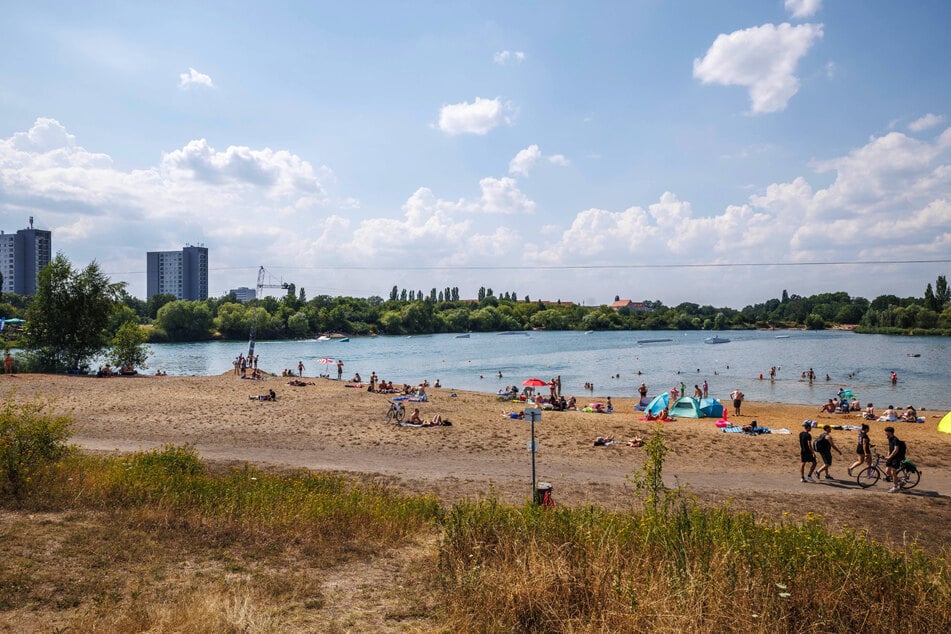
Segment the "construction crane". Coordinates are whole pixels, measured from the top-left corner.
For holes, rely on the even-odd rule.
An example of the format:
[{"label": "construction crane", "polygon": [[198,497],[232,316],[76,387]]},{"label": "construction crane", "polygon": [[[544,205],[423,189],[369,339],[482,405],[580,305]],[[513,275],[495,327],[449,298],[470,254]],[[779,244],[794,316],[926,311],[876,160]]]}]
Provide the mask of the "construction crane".
[{"label": "construction crane", "polygon": [[[285,282],[275,283],[266,283],[265,280],[267,273],[263,265],[259,268],[256,287],[256,298],[263,298],[263,288],[278,288],[285,289],[289,288],[289,283]],[[248,356],[249,362],[253,361],[253,356],[255,344],[256,330],[256,320],[252,317],[252,321],[250,329],[249,342],[249,349]]]}]

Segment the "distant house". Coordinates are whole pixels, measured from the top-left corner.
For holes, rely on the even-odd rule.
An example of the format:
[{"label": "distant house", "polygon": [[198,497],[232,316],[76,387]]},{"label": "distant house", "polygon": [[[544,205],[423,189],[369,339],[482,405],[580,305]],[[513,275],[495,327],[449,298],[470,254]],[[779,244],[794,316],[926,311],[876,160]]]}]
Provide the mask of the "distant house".
[{"label": "distant house", "polygon": [[611,307],[616,313],[622,309],[626,309],[630,312],[648,312],[654,310],[647,302],[635,302],[629,299],[623,299],[617,298],[611,305]]}]

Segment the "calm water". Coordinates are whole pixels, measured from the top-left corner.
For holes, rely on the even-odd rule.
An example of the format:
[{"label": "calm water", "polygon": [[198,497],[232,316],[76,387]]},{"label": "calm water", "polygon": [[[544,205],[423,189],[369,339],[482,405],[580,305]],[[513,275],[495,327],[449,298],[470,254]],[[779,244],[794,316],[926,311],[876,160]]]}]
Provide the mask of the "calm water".
[{"label": "calm water", "polygon": [[[329,371],[336,378],[336,365],[320,365],[318,358],[343,359],[345,380],[358,371],[366,381],[373,370],[382,378],[403,384],[438,379],[444,387],[494,393],[503,386],[536,377],[546,380],[560,374],[564,393],[584,396],[583,383],[593,382],[595,396],[632,396],[643,380],[653,395],[683,381],[691,394],[693,386],[707,379],[712,395],[723,399],[737,386],[752,400],[794,403],[822,403],[841,387],[852,389],[863,405],[871,400],[879,409],[890,403],[900,408],[909,404],[936,410],[951,410],[951,338],[862,335],[839,331],[749,331],[721,333],[732,342],[715,345],[702,343],[712,332],[638,331],[634,332],[539,332],[511,335],[473,333],[468,339],[445,335],[352,338],[349,342],[288,341],[256,343],[261,369],[278,373],[303,361],[306,377]],[[232,360],[248,348],[247,341],[154,345],[148,367],[179,375],[216,375],[232,369]],[[819,379],[810,386],[800,375],[811,367]],[[780,367],[775,383],[768,380],[769,366]],[[671,339],[667,342],[638,344],[637,339]],[[889,376],[893,369],[900,377],[897,386],[890,385]],[[761,372],[767,380],[757,380]]]}]

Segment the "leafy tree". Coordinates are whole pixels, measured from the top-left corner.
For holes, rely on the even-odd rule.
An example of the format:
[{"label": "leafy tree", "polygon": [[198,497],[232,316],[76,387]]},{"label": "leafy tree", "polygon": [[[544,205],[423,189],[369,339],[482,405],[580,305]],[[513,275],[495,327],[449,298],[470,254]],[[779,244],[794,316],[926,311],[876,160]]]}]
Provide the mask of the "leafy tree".
[{"label": "leafy tree", "polygon": [[125,367],[136,368],[147,368],[146,362],[151,352],[151,348],[147,345],[148,335],[136,322],[127,321],[121,325],[112,339],[112,345],[109,356],[113,365],[119,368]]},{"label": "leafy tree", "polygon": [[164,305],[158,312],[156,319],[156,325],[166,332],[172,341],[195,341],[209,339],[213,325],[213,318],[211,312],[204,303],[197,301],[175,300]]},{"label": "leafy tree", "polygon": [[150,319],[155,319],[159,311],[164,305],[177,299],[175,295],[163,293],[157,293],[148,298],[147,303],[147,314]]},{"label": "leafy tree", "polygon": [[120,290],[125,286],[121,283],[111,283],[95,261],[79,272],[75,271],[69,261],[60,253],[39,274],[37,290],[27,314],[26,348],[32,352],[39,368],[51,371],[76,370],[86,368],[90,359],[102,351],[108,344],[107,326]]},{"label": "leafy tree", "polygon": [[940,307],[942,307],[950,302],[951,302],[951,289],[948,284],[946,277],[943,275],[938,275],[935,286],[935,295]]},{"label": "leafy tree", "polygon": [[929,282],[926,288],[924,298],[926,306],[931,310],[936,311],[939,306],[939,302],[934,292],[933,291],[931,283]]}]

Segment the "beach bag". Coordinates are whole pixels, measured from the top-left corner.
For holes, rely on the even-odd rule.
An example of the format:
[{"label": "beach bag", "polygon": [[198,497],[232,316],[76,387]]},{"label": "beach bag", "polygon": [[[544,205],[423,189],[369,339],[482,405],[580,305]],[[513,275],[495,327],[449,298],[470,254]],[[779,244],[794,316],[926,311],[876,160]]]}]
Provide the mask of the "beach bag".
[{"label": "beach bag", "polygon": [[813,447],[814,451],[820,452],[827,451],[830,447],[830,442],[827,437],[827,435],[824,431],[813,443]]},{"label": "beach bag", "polygon": [[902,460],[901,464],[907,472],[912,473],[917,473],[917,467],[915,463],[910,460],[906,459]]}]

